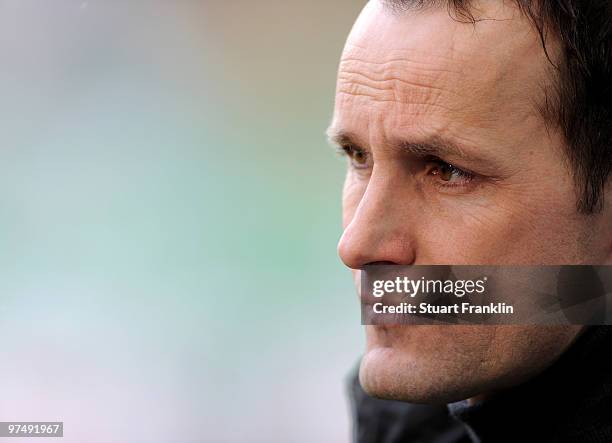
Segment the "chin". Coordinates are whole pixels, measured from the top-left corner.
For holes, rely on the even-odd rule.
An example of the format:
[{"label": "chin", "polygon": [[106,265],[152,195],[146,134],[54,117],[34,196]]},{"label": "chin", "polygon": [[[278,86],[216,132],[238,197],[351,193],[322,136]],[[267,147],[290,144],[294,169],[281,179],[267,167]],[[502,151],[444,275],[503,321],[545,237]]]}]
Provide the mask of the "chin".
[{"label": "chin", "polygon": [[455,376],[438,373],[432,374],[429,361],[424,358],[412,358],[401,351],[390,347],[376,347],[367,351],[362,359],[359,374],[360,382],[363,388],[369,395],[377,398],[415,403],[432,404],[443,404],[463,399],[472,396],[470,391],[466,390],[465,381]]},{"label": "chin", "polygon": [[577,333],[577,329],[569,327],[493,326],[439,326],[398,326],[392,327],[366,326],[367,348],[360,367],[360,381],[364,390],[370,395],[379,398],[417,403],[438,404],[447,403],[484,395],[521,383],[547,367],[565,350]]}]

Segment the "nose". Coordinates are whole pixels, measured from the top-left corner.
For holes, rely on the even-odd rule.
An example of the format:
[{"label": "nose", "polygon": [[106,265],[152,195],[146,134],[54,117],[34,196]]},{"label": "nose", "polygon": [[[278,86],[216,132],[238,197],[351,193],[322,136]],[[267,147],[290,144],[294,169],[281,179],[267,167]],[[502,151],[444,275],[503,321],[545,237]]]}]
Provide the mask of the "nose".
[{"label": "nose", "polygon": [[416,255],[416,244],[413,232],[413,218],[410,204],[406,204],[405,199],[410,196],[402,195],[401,186],[394,186],[393,181],[377,177],[373,175],[362,198],[353,214],[352,218],[345,229],[338,245],[338,254],[346,266],[353,269],[361,269],[366,265],[376,263],[383,263],[403,265],[409,265],[414,263]]}]

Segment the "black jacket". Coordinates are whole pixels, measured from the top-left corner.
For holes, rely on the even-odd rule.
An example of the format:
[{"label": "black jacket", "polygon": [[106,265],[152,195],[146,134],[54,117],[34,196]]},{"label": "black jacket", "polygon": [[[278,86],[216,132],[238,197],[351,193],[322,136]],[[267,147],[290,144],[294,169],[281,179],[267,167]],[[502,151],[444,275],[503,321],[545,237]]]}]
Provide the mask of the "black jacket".
[{"label": "black jacket", "polygon": [[354,441],[360,443],[489,443],[493,442],[584,443],[612,443],[612,327],[606,326],[588,327],[560,359],[544,372],[526,383],[494,396],[473,406],[468,406],[466,401],[443,406],[429,406],[375,399],[367,395],[360,387],[356,373],[351,377],[350,390],[354,429]]}]

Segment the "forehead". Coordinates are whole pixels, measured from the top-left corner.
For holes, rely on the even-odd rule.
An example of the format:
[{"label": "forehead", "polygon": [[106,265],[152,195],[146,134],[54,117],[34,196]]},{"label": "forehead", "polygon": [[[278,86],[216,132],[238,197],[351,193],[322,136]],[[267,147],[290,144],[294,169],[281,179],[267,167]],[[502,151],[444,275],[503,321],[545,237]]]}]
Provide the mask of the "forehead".
[{"label": "forehead", "polygon": [[392,13],[375,1],[371,1],[365,8],[350,34],[340,63],[334,120],[334,126],[344,126],[340,129],[354,132],[365,125],[380,124],[387,128],[410,128],[433,132],[458,132],[467,137],[472,133],[482,136],[501,137],[499,131],[511,125],[524,124],[526,120],[542,119],[537,110],[550,69],[538,36],[531,23],[513,6],[513,2],[489,1],[482,5],[474,4],[477,23],[463,23],[451,17],[446,7]]}]

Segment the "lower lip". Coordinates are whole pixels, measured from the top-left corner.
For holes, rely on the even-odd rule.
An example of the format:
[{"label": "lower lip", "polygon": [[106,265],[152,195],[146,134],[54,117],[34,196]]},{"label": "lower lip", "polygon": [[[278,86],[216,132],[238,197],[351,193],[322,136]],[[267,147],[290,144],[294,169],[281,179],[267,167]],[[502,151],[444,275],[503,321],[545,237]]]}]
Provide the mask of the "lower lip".
[{"label": "lower lip", "polygon": [[362,310],[365,310],[367,317],[364,322],[363,314],[362,317],[362,324],[366,325],[370,325],[383,328],[400,328],[404,326],[408,326],[430,324],[431,320],[427,319],[426,323],[420,316],[409,314],[377,314],[373,312],[373,308],[374,304],[366,303],[362,303]]}]

